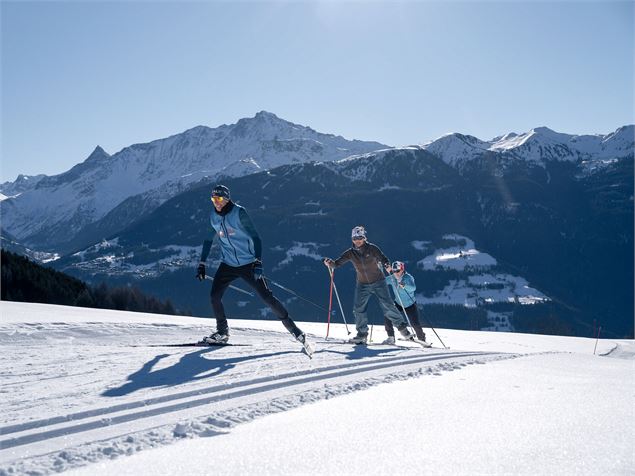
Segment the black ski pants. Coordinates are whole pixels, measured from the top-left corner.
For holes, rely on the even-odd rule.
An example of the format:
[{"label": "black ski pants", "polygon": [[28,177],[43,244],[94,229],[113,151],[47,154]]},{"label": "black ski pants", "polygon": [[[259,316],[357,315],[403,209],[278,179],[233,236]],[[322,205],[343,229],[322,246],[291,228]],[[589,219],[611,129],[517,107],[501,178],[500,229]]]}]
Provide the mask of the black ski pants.
[{"label": "black ski pants", "polygon": [[[415,332],[417,339],[421,340],[425,340],[425,334],[420,324],[417,305],[415,303],[405,308],[405,311],[412,326]],[[384,317],[384,323],[386,332],[388,336],[393,336],[393,338],[395,334],[394,329],[392,322],[388,319]],[[394,304],[397,308],[399,312],[403,314],[403,308],[399,304],[395,302]]]},{"label": "black ski pants", "polygon": [[221,263],[215,274],[211,290],[211,300],[212,306],[217,323],[217,332],[224,333],[228,333],[228,324],[222,300],[223,295],[233,280],[240,278],[248,284],[271,309],[274,313],[282,322],[286,329],[296,337],[303,333],[289,316],[287,311],[280,301],[274,298],[272,291],[268,288],[264,276],[257,280],[255,279],[253,269],[253,264],[236,267]]}]

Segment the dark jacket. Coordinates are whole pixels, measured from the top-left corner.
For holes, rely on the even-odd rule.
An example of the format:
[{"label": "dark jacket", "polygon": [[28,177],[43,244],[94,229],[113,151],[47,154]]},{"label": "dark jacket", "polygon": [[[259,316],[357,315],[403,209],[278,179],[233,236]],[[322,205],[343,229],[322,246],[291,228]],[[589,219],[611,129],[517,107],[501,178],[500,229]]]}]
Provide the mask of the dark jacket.
[{"label": "dark jacket", "polygon": [[[358,283],[365,284],[370,284],[378,281],[384,279],[383,267],[391,262],[388,259],[377,246],[371,243],[366,242],[359,248],[353,247],[344,252],[339,258],[335,260],[334,265],[336,268],[344,264],[349,261],[351,261],[356,271],[356,275]],[[378,266],[378,264],[382,266],[382,270]]]}]

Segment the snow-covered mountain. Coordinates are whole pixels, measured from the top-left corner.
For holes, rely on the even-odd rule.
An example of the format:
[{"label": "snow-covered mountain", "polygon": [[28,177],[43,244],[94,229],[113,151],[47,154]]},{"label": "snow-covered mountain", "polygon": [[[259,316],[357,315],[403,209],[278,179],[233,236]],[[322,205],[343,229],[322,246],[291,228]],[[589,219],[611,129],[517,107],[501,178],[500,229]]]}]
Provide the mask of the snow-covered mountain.
[{"label": "snow-covered mountain", "polygon": [[502,154],[508,157],[524,160],[542,166],[548,161],[590,162],[596,166],[605,161],[632,155],[635,145],[635,125],[626,125],[609,134],[581,135],[558,133],[546,127],[539,127],[522,134],[510,133],[485,141],[472,136],[455,133],[448,134],[421,146],[426,150],[436,155],[452,166],[460,166],[488,152]]},{"label": "snow-covered mountain", "polygon": [[[0,475],[58,474],[70,470],[85,476],[114,475],[242,474],[247,475],[347,474],[530,475],[632,475],[633,463],[633,341],[520,334],[425,329],[435,348],[423,349],[413,343],[379,344],[387,336],[381,326],[376,326],[372,344],[363,347],[341,342],[348,336],[340,319],[330,324],[330,340],[325,340],[326,323],[303,322],[305,315],[296,319],[317,349],[310,361],[278,321],[231,321],[231,347],[179,347],[174,345],[195,341],[210,332],[210,319],[112,311],[4,301],[0,303],[3,387],[0,402]],[[349,443],[354,432],[367,449],[361,458]]]},{"label": "snow-covered mountain", "polygon": [[77,249],[113,234],[195,183],[207,177],[237,177],[270,169],[283,164],[340,161],[335,167],[348,178],[363,180],[376,169],[375,165],[396,150],[416,155],[416,150],[423,150],[441,158],[445,163],[459,170],[476,158],[494,157],[501,161],[517,160],[542,167],[551,160],[579,163],[583,173],[592,172],[617,159],[634,155],[634,125],[627,125],[607,135],[574,135],[558,133],[542,126],[523,134],[510,133],[487,141],[458,133],[448,134],[425,145],[391,149],[376,142],[349,141],[339,136],[319,133],[312,129],[283,120],[273,114],[263,111],[250,118],[241,119],[235,124],[212,128],[200,126],[170,137],[143,144],[132,145],[111,156],[98,146],[84,162],[57,176],[19,176],[17,181],[0,185],[3,229],[25,245],[41,250],[66,250]]},{"label": "snow-covered mountain", "polygon": [[[154,207],[202,179],[216,175],[237,176],[290,163],[314,161],[328,161],[387,147],[375,142],[351,141],[338,136],[319,133],[312,129],[283,120],[273,114],[263,111],[250,118],[241,119],[235,124],[212,128],[199,126],[176,135],[148,143],[132,145],[111,156],[100,147],[96,148],[84,162],[57,176],[38,177],[35,186],[30,185],[36,179],[30,179],[28,188],[23,177],[13,184],[5,184],[0,191],[6,196],[18,195],[2,202],[3,228],[25,244],[42,247],[52,247],[70,240],[82,229],[102,218],[127,199],[140,195]],[[147,211],[137,203],[136,209]]]},{"label": "snow-covered mountain", "polygon": [[[526,313],[519,325],[516,313],[514,329],[535,332],[572,332],[587,336],[593,319],[602,319],[605,331],[612,329],[616,336],[631,335],[627,317],[632,314],[632,222],[633,161],[622,158],[589,174],[579,176],[580,164],[550,161],[541,166],[514,158],[502,167],[489,156],[460,171],[419,146],[385,149],[336,161],[285,165],[269,171],[226,180],[235,199],[247,208],[264,240],[263,257],[268,277],[287,285],[293,275],[295,291],[319,303],[325,271],[319,258],[339,255],[348,244],[349,228],[362,222],[389,257],[407,262],[420,287],[421,303],[426,306],[462,306],[465,311],[449,322],[445,310],[437,309],[445,326],[476,327],[465,316],[473,313],[481,328],[500,315],[485,316],[485,310],[498,313],[514,310]],[[192,304],[192,271],[200,256],[201,243],[209,233],[209,187],[205,184],[178,195],[128,227],[63,256],[54,267],[94,283],[104,280],[120,284],[139,279],[147,292],[168,294],[177,306],[204,313],[209,303]],[[498,263],[497,267],[472,274],[442,264],[482,268],[484,263],[474,260],[488,255]],[[249,301],[247,306],[230,310],[240,316],[259,314],[258,303]],[[557,320],[552,317],[539,322],[528,312],[562,316],[561,327],[547,329]],[[352,281],[338,283],[347,306],[353,297]],[[424,253],[409,243],[432,241]],[[452,233],[466,237],[463,245],[445,237]],[[292,312],[305,303],[291,302]]]},{"label": "snow-covered mountain", "polygon": [[473,165],[483,159],[493,159],[503,167],[513,162],[524,167],[540,167],[544,169],[549,162],[567,162],[579,166],[580,173],[586,175],[620,159],[635,156],[635,126],[628,124],[609,134],[585,135],[575,135],[559,133],[545,127],[536,128],[522,134],[511,133],[486,141],[473,136],[457,133],[445,134],[437,139],[421,145],[413,145],[377,150],[344,158],[334,162],[331,169],[353,180],[364,181],[371,181],[382,168],[382,164],[392,159],[396,155],[416,157],[418,161],[430,163],[429,158],[419,152],[425,151],[439,158],[454,169],[463,172],[466,165]]},{"label": "snow-covered mountain", "polygon": [[47,176],[43,174],[31,176],[20,174],[15,181],[11,182],[8,181],[0,184],[0,201],[9,198],[14,197],[26,191],[34,189],[41,180]]}]

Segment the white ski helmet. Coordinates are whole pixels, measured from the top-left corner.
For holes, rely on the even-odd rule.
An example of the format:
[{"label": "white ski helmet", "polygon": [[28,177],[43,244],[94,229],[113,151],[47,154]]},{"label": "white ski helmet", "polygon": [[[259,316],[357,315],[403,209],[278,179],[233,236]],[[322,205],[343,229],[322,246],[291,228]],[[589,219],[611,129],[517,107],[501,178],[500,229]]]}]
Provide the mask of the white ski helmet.
[{"label": "white ski helmet", "polygon": [[397,273],[403,271],[405,271],[405,265],[403,262],[399,261],[394,261],[391,266],[392,267],[392,271],[393,273]]},{"label": "white ski helmet", "polygon": [[360,225],[361,226],[356,226],[352,229],[351,236],[352,239],[359,238],[366,238],[366,231],[364,227]]}]

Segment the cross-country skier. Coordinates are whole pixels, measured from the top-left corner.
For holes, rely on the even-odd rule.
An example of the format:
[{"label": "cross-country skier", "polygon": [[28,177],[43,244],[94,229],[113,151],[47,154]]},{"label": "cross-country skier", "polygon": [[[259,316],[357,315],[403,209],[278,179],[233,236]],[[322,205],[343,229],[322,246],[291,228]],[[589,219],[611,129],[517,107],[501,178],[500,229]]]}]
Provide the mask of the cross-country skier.
[{"label": "cross-country skier", "polygon": [[211,345],[226,343],[229,338],[229,329],[222,301],[223,294],[232,281],[240,277],[256,291],[262,300],[268,305],[290,333],[301,343],[309,355],[311,350],[305,334],[296,325],[283,305],[273,295],[264,278],[261,256],[262,246],[260,237],[245,209],[231,200],[229,189],[223,185],[218,185],[213,188],[211,198],[214,208],[211,213],[212,236],[203,243],[202,253],[196,276],[201,282],[206,276],[205,262],[211,250],[213,239],[217,236],[221,251],[221,263],[214,276],[211,291],[211,302],[216,321],[216,332],[200,341]]},{"label": "cross-country skier", "polygon": [[396,309],[390,297],[388,288],[381,267],[390,266],[390,261],[377,246],[367,241],[365,227],[357,226],[352,229],[351,235],[353,246],[342,254],[338,259],[324,258],[324,264],[332,270],[351,260],[356,272],[356,282],[354,312],[357,335],[348,342],[358,344],[366,344],[368,335],[368,327],[367,308],[371,295],[376,295],[385,318],[391,320],[406,340],[415,337],[408,331],[405,319]]},{"label": "cross-country skier", "polygon": [[[394,261],[391,266],[387,266],[386,271],[390,274],[386,278],[386,282],[392,289],[394,297],[395,295],[394,304],[401,313],[405,311],[418,339],[423,342],[426,342],[425,334],[420,324],[416,302],[414,298],[414,293],[416,289],[415,281],[413,276],[405,271],[405,264],[400,261]],[[393,324],[390,320],[385,318],[384,323],[388,338],[382,342],[385,344],[395,344],[395,336]]]}]

